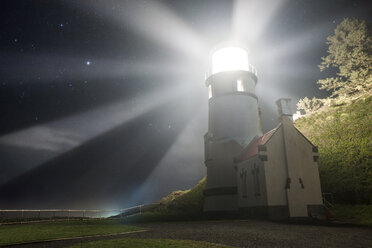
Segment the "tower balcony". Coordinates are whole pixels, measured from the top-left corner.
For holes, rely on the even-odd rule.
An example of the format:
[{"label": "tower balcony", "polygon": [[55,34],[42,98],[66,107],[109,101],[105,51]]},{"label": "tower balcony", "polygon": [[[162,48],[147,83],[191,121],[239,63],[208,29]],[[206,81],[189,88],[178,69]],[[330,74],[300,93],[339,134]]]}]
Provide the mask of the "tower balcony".
[{"label": "tower balcony", "polygon": [[257,79],[258,75],[258,72],[256,68],[251,64],[248,64],[246,68],[242,69],[232,70],[225,70],[217,72],[214,72],[212,68],[209,68],[205,74],[205,80],[206,80],[213,75],[216,75],[222,73],[236,71],[246,71],[252,73]]}]

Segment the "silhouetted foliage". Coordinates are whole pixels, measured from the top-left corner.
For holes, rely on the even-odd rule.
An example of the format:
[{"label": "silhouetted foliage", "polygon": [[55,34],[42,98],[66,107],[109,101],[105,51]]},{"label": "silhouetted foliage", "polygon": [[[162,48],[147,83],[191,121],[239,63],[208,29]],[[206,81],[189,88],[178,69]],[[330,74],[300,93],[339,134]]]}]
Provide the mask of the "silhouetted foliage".
[{"label": "silhouetted foliage", "polygon": [[368,29],[366,22],[356,19],[350,19],[346,18],[335,28],[334,35],[327,37],[327,44],[329,45],[327,57],[322,57],[322,61],[319,67],[321,71],[325,70],[326,68],[333,67],[338,69],[337,75],[333,77],[322,79],[317,82],[320,86],[320,89],[324,89],[332,92],[332,96],[349,96],[361,93],[363,94],[371,91],[372,87],[372,77],[371,73],[372,57],[372,38]]}]

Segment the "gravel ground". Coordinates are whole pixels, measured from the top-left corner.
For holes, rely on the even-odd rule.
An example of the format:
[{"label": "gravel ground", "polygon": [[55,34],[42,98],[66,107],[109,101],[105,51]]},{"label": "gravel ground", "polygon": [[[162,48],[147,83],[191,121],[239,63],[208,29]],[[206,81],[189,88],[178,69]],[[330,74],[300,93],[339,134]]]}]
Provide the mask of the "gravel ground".
[{"label": "gravel ground", "polygon": [[[158,238],[187,239],[211,242],[229,245],[239,247],[372,247],[372,228],[355,227],[347,226],[331,226],[294,224],[254,220],[230,221],[179,222],[157,223],[136,224],[150,230],[146,232],[114,236],[108,238],[120,238],[124,237],[143,238]],[[42,244],[24,245],[20,247],[63,247],[82,242],[105,239],[105,238],[96,239],[92,238],[80,240],[67,240]]]},{"label": "gravel ground", "polygon": [[141,233],[130,236],[133,237],[170,238],[198,240],[235,246],[240,247],[372,247],[372,228],[337,226],[327,226],[311,225],[289,224],[274,222],[251,220],[245,220],[243,221],[229,221],[174,223],[156,223],[139,225],[151,231],[146,233]]}]

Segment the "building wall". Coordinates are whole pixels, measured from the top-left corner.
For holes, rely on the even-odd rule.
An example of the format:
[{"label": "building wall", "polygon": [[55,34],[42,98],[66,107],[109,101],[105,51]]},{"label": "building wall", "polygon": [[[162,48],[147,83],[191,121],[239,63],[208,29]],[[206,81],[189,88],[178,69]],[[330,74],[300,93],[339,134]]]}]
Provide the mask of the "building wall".
[{"label": "building wall", "polygon": [[[209,117],[208,132],[205,138],[205,163],[207,167],[207,184],[204,192],[205,198],[204,207],[204,211],[209,212],[213,211],[217,212],[221,211],[228,212],[238,210],[237,188],[236,167],[234,159],[242,150],[243,146],[247,145],[254,137],[262,135],[257,98],[255,94],[255,88],[257,80],[256,76],[250,72],[246,71],[226,71],[211,75],[206,81],[206,85],[211,91],[211,97],[209,100]],[[238,80],[240,86],[244,86],[238,88]]]},{"label": "building wall", "polygon": [[[209,116],[208,133],[216,139],[232,139],[242,145],[247,145],[256,135],[261,137],[262,133],[259,115],[258,102],[255,90],[256,82],[257,78],[252,73],[244,71],[234,71],[232,72],[222,72],[211,76],[206,82],[207,86],[211,86],[212,96],[209,100]],[[244,86],[243,91],[239,91],[237,87],[237,81],[241,81]]]},{"label": "building wall", "polygon": [[287,199],[285,187],[287,178],[287,171],[285,161],[285,156],[283,144],[283,132],[282,128],[278,128],[278,129],[272,136],[265,145],[267,150],[267,161],[265,161],[266,189],[267,187],[267,201],[269,206],[278,206],[287,205]]},{"label": "building wall", "polygon": [[265,172],[264,163],[258,157],[257,155],[247,160],[242,162],[237,165],[237,170],[236,177],[237,175],[238,198],[238,202],[239,208],[253,207],[260,206],[267,206],[267,198],[265,178]]},{"label": "building wall", "polygon": [[[237,169],[238,204],[241,212],[253,217],[263,215],[273,218],[300,217],[307,217],[311,211],[316,211],[316,215],[322,208],[322,199],[318,167],[317,163],[314,160],[314,156],[318,154],[313,151],[313,146],[293,125],[292,121],[284,116],[283,123],[264,145],[265,149],[260,149],[258,154],[238,164]],[[260,189],[262,193],[262,197],[255,196],[256,191],[253,172],[255,167],[259,168],[259,173]],[[243,182],[244,173],[247,173],[247,183]],[[260,161],[264,154],[267,156],[267,161]]]},{"label": "building wall", "polygon": [[211,212],[222,213],[237,212],[238,210],[237,200],[237,196],[238,195],[235,194],[231,195],[221,195],[209,196],[205,197],[204,202],[204,207],[203,211],[209,213]]},{"label": "building wall", "polygon": [[237,193],[236,170],[234,161],[234,157],[241,152],[242,148],[240,145],[233,141],[217,142],[211,142],[206,139],[205,152],[206,150],[206,159],[205,164],[207,167],[207,184],[204,193],[205,194],[204,211],[237,211]]},{"label": "building wall", "polygon": [[247,145],[256,135],[258,136],[262,135],[260,128],[257,100],[251,96],[242,94],[240,95],[226,95],[210,99],[209,104],[209,112],[210,116],[209,121],[209,130],[213,135],[214,137],[225,138],[230,138],[235,140],[242,145]]},{"label": "building wall", "polygon": [[291,120],[283,116],[282,125],[284,133],[284,138],[288,170],[288,176],[291,182],[289,189],[287,189],[288,204],[291,217],[299,217],[308,216],[308,205],[322,205],[322,198],[319,175],[317,163],[313,159],[314,155],[313,146],[299,131],[295,129]]}]

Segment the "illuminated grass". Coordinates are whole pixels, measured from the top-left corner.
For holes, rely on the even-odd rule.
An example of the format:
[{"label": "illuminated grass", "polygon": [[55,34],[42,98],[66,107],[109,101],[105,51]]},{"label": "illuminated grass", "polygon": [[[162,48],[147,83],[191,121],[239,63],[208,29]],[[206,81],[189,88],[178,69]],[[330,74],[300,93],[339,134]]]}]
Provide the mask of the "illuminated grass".
[{"label": "illuminated grass", "polygon": [[119,233],[133,231],[141,230],[141,228],[122,224],[119,220],[75,220],[73,221],[61,221],[49,223],[20,224],[14,225],[4,225],[0,226],[0,245],[45,240],[61,238],[66,238],[84,236],[98,235]]},{"label": "illuminated grass", "polygon": [[221,245],[217,244],[213,244],[205,242],[188,240],[161,239],[138,239],[126,238],[124,239],[120,239],[106,240],[94,242],[82,243],[72,246],[69,248],[92,247],[100,247],[104,248],[108,247],[127,248],[187,248],[221,248],[232,247],[230,246]]}]

